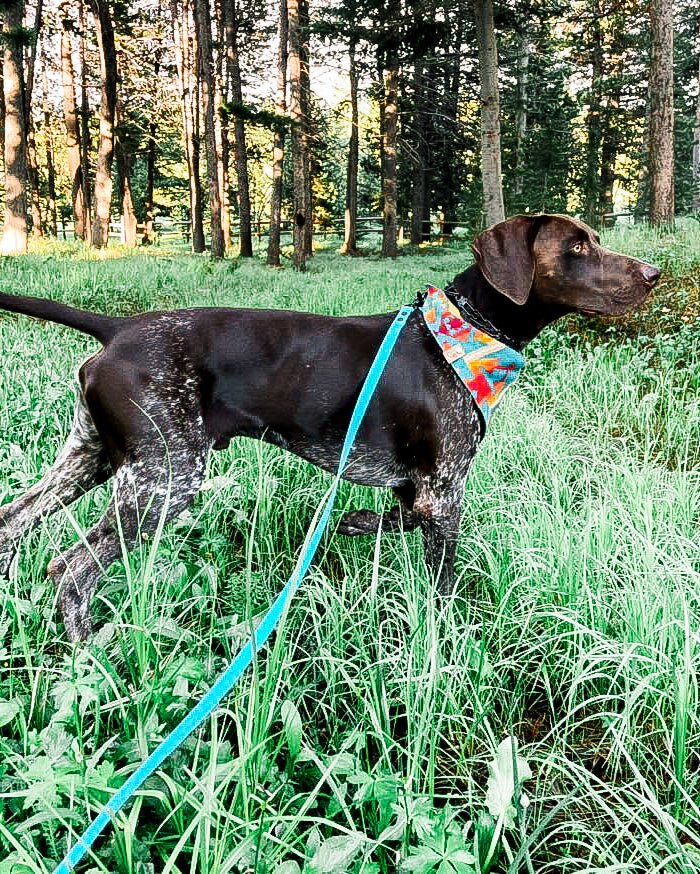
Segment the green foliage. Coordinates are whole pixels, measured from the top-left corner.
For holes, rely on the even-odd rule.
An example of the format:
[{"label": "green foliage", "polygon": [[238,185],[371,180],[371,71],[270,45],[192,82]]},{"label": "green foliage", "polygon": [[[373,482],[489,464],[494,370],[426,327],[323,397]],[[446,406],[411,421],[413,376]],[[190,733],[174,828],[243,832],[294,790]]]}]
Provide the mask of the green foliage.
[{"label": "green foliage", "polygon": [[[700,357],[696,343],[699,309],[697,224],[681,224],[673,238],[623,226],[608,232],[606,242],[665,265],[668,278],[637,321],[567,320],[528,347],[526,375],[512,390],[473,464],[458,547],[459,596],[439,600],[424,573],[415,534],[346,539],[330,535],[275,640],[220,709],[149,781],[100,842],[86,870],[290,874],[551,870],[687,873],[700,867],[700,721],[697,705],[700,609]],[[23,542],[8,579],[0,585],[0,872],[50,871],[110,795],[212,684],[288,576],[312,515],[328,485],[328,475],[264,443],[241,440],[211,458],[206,487],[194,507],[105,573],[94,608],[100,629],[86,647],[69,650],[44,573],[48,560],[94,524],[112,497],[107,486],[48,519]],[[318,254],[303,276],[289,269],[269,271],[259,261],[218,263],[155,246],[148,257],[112,250],[98,259],[86,249],[56,244],[27,257],[0,261],[0,285],[116,314],[183,305],[254,305],[337,313],[390,311],[428,282],[441,286],[471,261],[468,248],[455,246],[389,261]],[[1,499],[4,503],[31,485],[54,459],[70,426],[74,369],[95,348],[92,340],[56,326],[6,314],[0,320]],[[390,496],[343,483],[337,508],[387,508]]]}]

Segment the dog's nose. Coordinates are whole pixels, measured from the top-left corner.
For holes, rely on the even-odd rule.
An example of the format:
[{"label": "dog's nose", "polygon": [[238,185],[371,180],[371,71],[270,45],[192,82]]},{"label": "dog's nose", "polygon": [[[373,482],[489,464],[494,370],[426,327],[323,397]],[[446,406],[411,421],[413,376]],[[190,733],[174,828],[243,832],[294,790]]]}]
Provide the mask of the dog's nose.
[{"label": "dog's nose", "polygon": [[641,270],[644,281],[651,286],[655,285],[658,280],[660,276],[660,270],[656,266],[648,265]]}]

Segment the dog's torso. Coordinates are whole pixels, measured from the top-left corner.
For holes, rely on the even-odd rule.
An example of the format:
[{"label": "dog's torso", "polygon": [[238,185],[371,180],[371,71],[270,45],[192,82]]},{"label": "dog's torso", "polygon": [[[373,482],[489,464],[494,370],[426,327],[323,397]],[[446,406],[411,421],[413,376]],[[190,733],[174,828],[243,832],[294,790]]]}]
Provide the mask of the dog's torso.
[{"label": "dog's torso", "polygon": [[[106,347],[81,367],[80,380],[85,401],[99,433],[107,442],[114,468],[128,450],[134,415],[151,418],[157,427],[160,413],[180,410],[184,421],[196,420],[211,447],[222,449],[236,436],[256,437],[278,445],[327,470],[335,470],[350,416],[368,370],[394,314],[344,318],[283,311],[203,308],[137,316]],[[426,330],[419,312],[410,318],[387,365],[358,434],[345,479],[371,486],[399,486],[420,476],[431,476],[449,451],[456,467],[478,444],[481,423],[473,403]],[[123,409],[130,426],[121,434],[113,409],[116,388],[131,410]],[[103,411],[113,412],[107,421]]]}]

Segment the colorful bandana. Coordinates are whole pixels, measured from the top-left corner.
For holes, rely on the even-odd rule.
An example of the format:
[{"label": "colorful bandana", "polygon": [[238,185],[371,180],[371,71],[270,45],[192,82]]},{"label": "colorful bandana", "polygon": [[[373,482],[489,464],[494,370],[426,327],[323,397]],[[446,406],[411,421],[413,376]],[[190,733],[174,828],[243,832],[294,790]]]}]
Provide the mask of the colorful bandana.
[{"label": "colorful bandana", "polygon": [[455,304],[450,301],[445,292],[436,288],[430,287],[420,308],[427,326],[439,345],[445,358],[452,366],[469,391],[482,415],[485,429],[493,412],[505,389],[517,379],[525,363],[524,357],[516,350],[500,342],[463,320]]}]

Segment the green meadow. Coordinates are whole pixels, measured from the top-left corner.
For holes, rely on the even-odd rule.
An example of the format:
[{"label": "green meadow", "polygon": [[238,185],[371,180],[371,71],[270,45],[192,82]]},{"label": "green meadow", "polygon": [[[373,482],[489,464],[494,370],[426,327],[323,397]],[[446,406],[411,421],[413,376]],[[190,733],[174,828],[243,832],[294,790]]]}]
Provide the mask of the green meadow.
[{"label": "green meadow", "polygon": [[[382,872],[681,874],[700,870],[700,341],[700,224],[690,221],[664,237],[642,228],[616,228],[603,235],[607,245],[660,264],[665,277],[643,310],[618,321],[573,317],[547,329],[528,349],[526,373],[506,397],[473,465],[465,500],[457,563],[460,589],[455,599],[440,600],[425,574],[418,533],[346,539],[332,531],[344,508],[389,508],[390,494],[343,484],[329,530],[280,630],[223,704],[144,786],[98,841],[80,871],[118,874],[378,874]],[[288,578],[331,477],[287,453],[243,438],[210,458],[206,487],[193,507],[106,572],[93,604],[98,631],[86,646],[69,647],[44,570],[51,557],[88,531],[113,497],[108,484],[51,517],[25,538],[0,590],[0,874],[50,873],[114,791],[212,685]],[[442,285],[472,262],[467,242],[402,255],[395,261],[318,252],[305,274],[232,259],[222,263],[157,246],[145,255],[112,250],[104,258],[66,243],[0,262],[0,288],[112,313],[201,305],[276,307],[339,314],[388,311],[410,301],[426,283]],[[76,367],[96,348],[93,340],[58,326],[4,313],[0,318],[0,503],[21,494],[51,465],[71,427]]]}]

